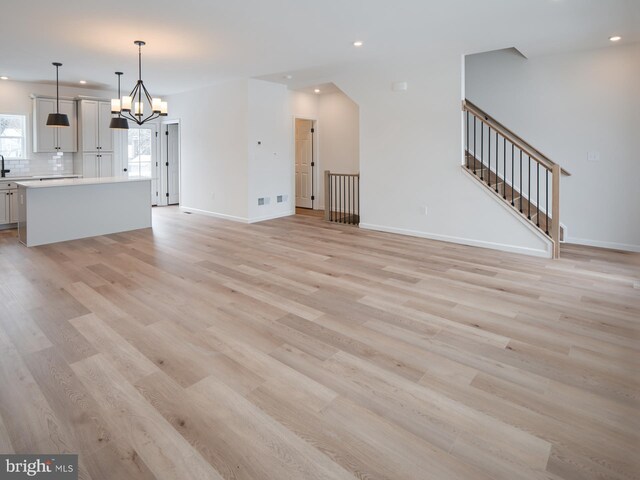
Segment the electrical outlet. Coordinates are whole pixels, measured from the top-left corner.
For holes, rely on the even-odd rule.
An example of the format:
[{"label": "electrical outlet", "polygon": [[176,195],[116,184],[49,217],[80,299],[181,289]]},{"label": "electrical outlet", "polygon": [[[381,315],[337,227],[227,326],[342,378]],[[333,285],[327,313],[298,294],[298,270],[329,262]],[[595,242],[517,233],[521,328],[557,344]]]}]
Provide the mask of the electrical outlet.
[{"label": "electrical outlet", "polygon": [[600,160],[600,154],[601,153],[593,151],[595,152],[588,152],[587,159],[591,162],[599,162]]},{"label": "electrical outlet", "polygon": [[425,206],[422,208],[422,212],[425,216],[428,215],[428,208],[429,207]]}]

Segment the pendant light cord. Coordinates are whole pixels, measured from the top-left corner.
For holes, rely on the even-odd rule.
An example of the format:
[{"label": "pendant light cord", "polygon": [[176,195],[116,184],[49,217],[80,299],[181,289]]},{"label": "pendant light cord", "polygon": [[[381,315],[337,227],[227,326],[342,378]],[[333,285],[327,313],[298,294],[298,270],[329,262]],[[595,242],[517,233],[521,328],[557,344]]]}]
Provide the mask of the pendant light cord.
[{"label": "pendant light cord", "polygon": [[56,113],[59,113],[59,74],[58,76],[59,67],[60,66],[56,65]]}]

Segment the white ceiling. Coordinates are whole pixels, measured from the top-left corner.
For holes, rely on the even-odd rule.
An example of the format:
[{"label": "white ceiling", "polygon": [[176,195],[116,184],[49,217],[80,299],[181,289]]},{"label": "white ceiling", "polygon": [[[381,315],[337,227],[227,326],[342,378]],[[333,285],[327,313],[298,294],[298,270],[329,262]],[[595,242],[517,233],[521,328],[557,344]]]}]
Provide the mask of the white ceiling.
[{"label": "white ceiling", "polygon": [[[132,41],[140,38],[148,43],[143,50],[143,78],[156,94],[165,94],[192,89],[232,77],[259,77],[283,80],[285,74],[311,79],[327,79],[342,66],[388,58],[428,62],[434,55],[471,53],[515,46],[527,56],[556,52],[609,46],[608,37],[614,34],[623,35],[622,44],[640,41],[640,0],[315,0],[120,0],[98,1],[76,0],[19,0],[4,8],[0,45],[0,74],[16,80],[37,81],[50,80],[55,76],[51,61],[62,61],[61,80],[74,84],[83,78],[92,86],[113,88],[116,83],[114,70],[125,71],[124,83],[129,89],[137,75],[137,50]],[[360,49],[352,46],[354,39],[366,42]]]}]

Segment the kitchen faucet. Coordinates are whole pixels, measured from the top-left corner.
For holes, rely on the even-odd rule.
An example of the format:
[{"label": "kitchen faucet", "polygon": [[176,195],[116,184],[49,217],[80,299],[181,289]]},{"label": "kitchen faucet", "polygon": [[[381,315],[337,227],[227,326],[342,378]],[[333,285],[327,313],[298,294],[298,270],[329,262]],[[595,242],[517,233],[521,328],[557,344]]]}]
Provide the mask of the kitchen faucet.
[{"label": "kitchen faucet", "polygon": [[7,169],[5,169],[5,159],[3,155],[0,155],[1,163],[0,175],[2,178],[6,177],[6,173],[8,173],[11,171]]}]

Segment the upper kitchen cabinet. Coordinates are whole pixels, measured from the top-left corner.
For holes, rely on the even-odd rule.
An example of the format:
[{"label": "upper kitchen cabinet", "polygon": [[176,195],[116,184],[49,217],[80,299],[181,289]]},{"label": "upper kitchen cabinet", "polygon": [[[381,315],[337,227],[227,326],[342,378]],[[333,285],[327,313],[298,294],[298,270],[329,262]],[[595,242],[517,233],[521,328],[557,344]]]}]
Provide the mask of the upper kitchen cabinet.
[{"label": "upper kitchen cabinet", "polygon": [[49,127],[46,125],[48,114],[56,112],[56,99],[47,97],[35,97],[33,100],[33,121],[34,125],[33,134],[33,149],[35,153],[54,153],[59,152],[72,153],[78,151],[77,144],[77,106],[75,100],[64,99],[60,99],[59,104],[60,113],[68,114],[70,127]]},{"label": "upper kitchen cabinet", "polygon": [[79,118],[81,145],[82,152],[112,152],[114,148],[113,130],[109,128],[111,117],[111,109],[110,102],[106,101],[92,100],[81,100],[79,103]]}]

